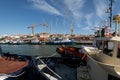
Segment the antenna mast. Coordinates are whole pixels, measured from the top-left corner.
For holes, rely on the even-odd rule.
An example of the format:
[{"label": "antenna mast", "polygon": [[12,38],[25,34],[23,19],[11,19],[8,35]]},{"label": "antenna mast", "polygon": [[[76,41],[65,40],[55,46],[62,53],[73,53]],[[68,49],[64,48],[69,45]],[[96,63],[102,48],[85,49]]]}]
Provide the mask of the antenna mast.
[{"label": "antenna mast", "polygon": [[111,22],[112,24],[112,8],[114,0],[108,0],[110,1],[109,5],[109,9],[108,7],[107,12],[108,13],[110,14],[109,18],[110,22],[110,26],[109,24],[110,28],[112,26]]}]

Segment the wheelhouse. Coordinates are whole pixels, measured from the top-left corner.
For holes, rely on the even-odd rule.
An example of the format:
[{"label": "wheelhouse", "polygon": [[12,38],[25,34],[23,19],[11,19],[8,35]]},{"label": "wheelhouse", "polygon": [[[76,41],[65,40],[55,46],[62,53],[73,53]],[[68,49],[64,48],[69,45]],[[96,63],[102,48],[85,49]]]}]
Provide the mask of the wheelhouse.
[{"label": "wheelhouse", "polygon": [[106,38],[96,38],[95,42],[96,48],[100,50],[101,53],[99,54],[105,54],[111,57],[118,58],[120,59],[120,38],[118,37],[108,38],[104,37]]}]

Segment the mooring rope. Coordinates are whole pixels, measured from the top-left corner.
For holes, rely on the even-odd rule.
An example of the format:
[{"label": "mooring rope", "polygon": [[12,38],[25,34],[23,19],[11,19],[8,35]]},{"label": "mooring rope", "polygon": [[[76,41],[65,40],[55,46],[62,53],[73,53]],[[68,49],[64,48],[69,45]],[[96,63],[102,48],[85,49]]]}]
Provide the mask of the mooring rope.
[{"label": "mooring rope", "polygon": [[55,53],[47,57],[53,57],[53,56],[57,55],[57,52],[55,52]]},{"label": "mooring rope", "polygon": [[57,55],[57,52],[55,52],[55,53],[49,56],[37,56],[36,59],[46,57],[53,57]]}]

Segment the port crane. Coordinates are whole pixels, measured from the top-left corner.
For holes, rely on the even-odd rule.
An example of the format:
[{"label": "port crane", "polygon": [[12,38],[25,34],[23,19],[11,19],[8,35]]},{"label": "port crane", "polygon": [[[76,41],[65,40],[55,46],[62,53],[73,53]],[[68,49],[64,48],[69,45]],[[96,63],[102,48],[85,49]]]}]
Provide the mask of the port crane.
[{"label": "port crane", "polygon": [[48,28],[48,25],[45,21],[44,23],[36,25],[32,24],[33,25],[26,28],[32,29],[32,37],[36,36],[35,35],[34,32],[34,28],[40,26],[46,26],[44,27]]}]

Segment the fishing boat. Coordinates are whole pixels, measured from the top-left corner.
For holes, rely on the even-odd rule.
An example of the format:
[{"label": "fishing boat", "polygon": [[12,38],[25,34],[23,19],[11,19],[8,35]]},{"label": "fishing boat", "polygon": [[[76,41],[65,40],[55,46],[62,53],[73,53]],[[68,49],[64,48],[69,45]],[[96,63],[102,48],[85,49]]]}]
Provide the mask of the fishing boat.
[{"label": "fishing boat", "polygon": [[[88,69],[91,77],[92,79],[93,80],[120,80],[120,37],[118,33],[118,25],[120,22],[120,15],[115,15],[113,18],[114,23],[115,21],[115,34],[113,35],[110,34],[106,36],[96,37],[94,41],[94,45],[90,47],[89,46],[85,46],[83,47],[85,52],[86,53],[88,57],[87,62]],[[104,27],[102,30],[103,31],[102,33],[104,34],[103,32],[105,31],[106,31]]]},{"label": "fishing boat", "polygon": [[68,63],[69,62],[72,62],[74,63],[73,65],[75,65],[75,63],[77,64],[79,65],[81,61],[84,65],[86,65],[87,57],[88,56],[84,53],[82,48],[75,47],[62,45],[62,47],[59,47],[55,50],[62,56],[60,57],[64,57],[69,58],[69,61],[68,60],[67,58]]},{"label": "fishing boat", "polygon": [[31,64],[31,62],[27,57],[13,54],[5,53],[2,52],[1,47],[0,48],[0,80],[10,80],[8,79],[13,80],[17,80],[15,79],[20,80],[17,78],[19,78],[26,73],[26,72],[29,68]]},{"label": "fishing boat", "polygon": [[76,45],[76,41],[75,40],[71,40],[67,38],[61,38],[63,39],[56,38],[51,41],[47,42],[46,41],[46,45]]},{"label": "fishing boat", "polygon": [[41,43],[42,42],[36,39],[32,39],[34,40],[31,40],[29,44],[36,44],[40,45]]}]

